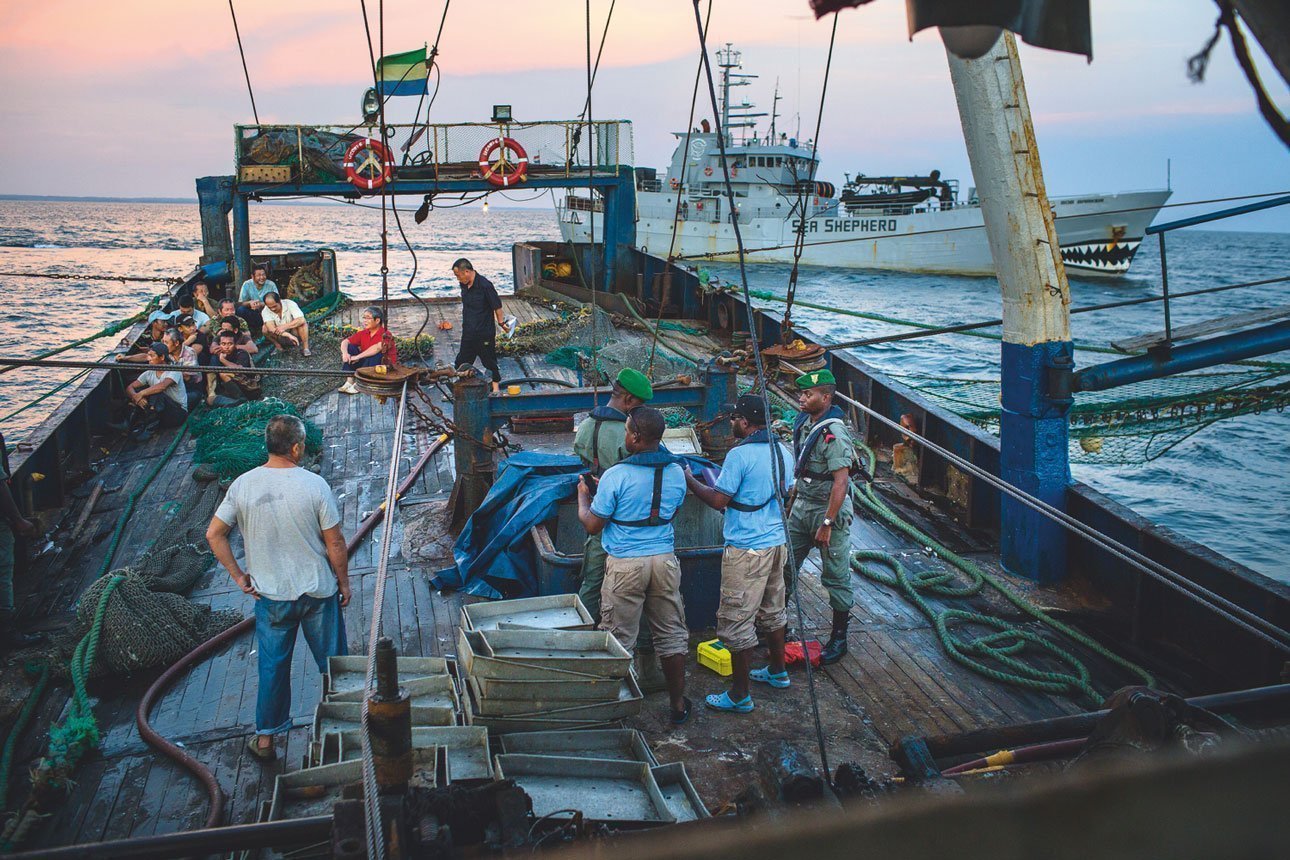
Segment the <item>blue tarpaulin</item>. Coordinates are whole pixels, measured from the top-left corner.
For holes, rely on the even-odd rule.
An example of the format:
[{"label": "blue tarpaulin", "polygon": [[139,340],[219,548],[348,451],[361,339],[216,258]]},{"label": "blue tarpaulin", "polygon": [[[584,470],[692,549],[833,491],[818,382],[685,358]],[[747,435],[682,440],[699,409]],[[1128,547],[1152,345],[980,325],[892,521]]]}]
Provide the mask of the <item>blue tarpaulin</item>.
[{"label": "blue tarpaulin", "polygon": [[[479,508],[469,517],[453,548],[455,566],[436,573],[430,582],[437,589],[461,589],[467,594],[497,599],[509,599],[533,596],[538,593],[538,582],[529,533],[530,529],[554,516],[560,502],[575,497],[578,478],[588,469],[577,456],[521,452],[502,462],[497,478]],[[691,469],[697,473],[714,465],[701,457],[686,454]]]}]

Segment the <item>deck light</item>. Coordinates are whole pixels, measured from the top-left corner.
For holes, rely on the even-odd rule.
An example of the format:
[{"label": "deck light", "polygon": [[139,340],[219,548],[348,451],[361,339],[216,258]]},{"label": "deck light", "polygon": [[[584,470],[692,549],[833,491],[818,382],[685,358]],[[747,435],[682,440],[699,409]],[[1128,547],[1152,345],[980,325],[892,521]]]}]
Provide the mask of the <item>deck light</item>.
[{"label": "deck light", "polygon": [[362,113],[365,121],[369,124],[376,122],[379,116],[381,104],[375,88],[369,87],[364,94],[362,101]]},{"label": "deck light", "polygon": [[511,105],[494,105],[493,110],[492,121],[496,123],[510,123],[512,120],[512,109]]}]

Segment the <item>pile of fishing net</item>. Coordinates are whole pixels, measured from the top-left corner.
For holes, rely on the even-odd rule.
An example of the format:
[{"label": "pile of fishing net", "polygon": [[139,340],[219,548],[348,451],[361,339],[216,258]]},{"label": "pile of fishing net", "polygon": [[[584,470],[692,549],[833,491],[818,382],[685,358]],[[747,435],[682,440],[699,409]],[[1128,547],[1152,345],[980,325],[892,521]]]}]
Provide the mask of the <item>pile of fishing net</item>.
[{"label": "pile of fishing net", "polygon": [[[274,396],[262,400],[242,403],[236,406],[199,411],[189,418],[189,429],[196,442],[193,459],[202,469],[204,477],[218,478],[226,481],[264,464],[268,456],[264,441],[265,428],[272,418],[282,415],[291,415],[303,419],[299,408]],[[322,431],[309,421],[304,421],[306,432],[306,457],[317,457],[322,451]]]},{"label": "pile of fishing net", "polygon": [[[90,585],[78,601],[75,621],[57,638],[52,664],[59,673],[83,672],[86,677],[128,673],[172,664],[206,640],[242,620],[238,610],[212,610],[209,606],[189,601],[184,596],[211,566],[212,558],[203,536],[222,494],[214,484],[189,499],[174,516],[175,529],[163,535],[135,564],[111,571]],[[97,645],[91,665],[79,665],[83,638],[97,630]]]},{"label": "pile of fishing net", "polygon": [[552,307],[560,313],[559,317],[538,319],[519,324],[512,338],[499,337],[497,341],[498,355],[513,356],[549,353],[560,348],[575,345],[589,346],[596,340],[601,343],[612,336],[613,325],[611,316],[597,307],[594,316],[591,307],[575,307],[552,303]]},{"label": "pile of fishing net", "polygon": [[656,383],[673,380],[680,376],[694,376],[698,364],[690,358],[678,354],[663,343],[655,344],[653,338],[635,330],[615,327],[612,316],[597,308],[595,326],[588,324],[573,331],[544,357],[552,364],[581,372],[586,384],[608,385],[623,368],[629,367],[642,371]]}]

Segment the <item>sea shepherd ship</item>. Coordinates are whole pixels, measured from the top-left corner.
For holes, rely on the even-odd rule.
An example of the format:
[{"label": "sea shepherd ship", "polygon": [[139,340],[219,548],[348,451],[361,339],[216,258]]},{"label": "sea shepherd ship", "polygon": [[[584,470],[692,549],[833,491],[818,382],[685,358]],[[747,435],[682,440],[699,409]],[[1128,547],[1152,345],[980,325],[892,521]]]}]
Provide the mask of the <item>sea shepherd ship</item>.
[{"label": "sea shepherd ship", "polygon": [[[812,142],[802,142],[776,130],[773,110],[768,135],[735,140],[735,130],[753,130],[758,116],[748,102],[731,105],[731,89],[756,76],[739,73],[741,55],[728,44],[717,55],[721,69],[722,121],[730,179],[739,202],[736,211],[749,262],[791,263],[803,209],[806,216],[802,264],[842,268],[878,269],[992,277],[995,269],[974,187],[961,200],[957,180],[942,180],[937,170],[923,176],[857,177],[846,182],[839,195],[834,184],[816,179],[820,156]],[[637,248],[666,257],[734,261],[738,259],[731,212],[725,201],[718,133],[705,121],[699,130],[675,133],[679,143],[661,180],[653,168],[636,168]],[[1172,191],[1158,190],[1051,198],[1063,260],[1068,270],[1084,276],[1125,276],[1147,228]],[[585,243],[603,231],[599,201],[571,194],[556,208],[564,240]]]}]

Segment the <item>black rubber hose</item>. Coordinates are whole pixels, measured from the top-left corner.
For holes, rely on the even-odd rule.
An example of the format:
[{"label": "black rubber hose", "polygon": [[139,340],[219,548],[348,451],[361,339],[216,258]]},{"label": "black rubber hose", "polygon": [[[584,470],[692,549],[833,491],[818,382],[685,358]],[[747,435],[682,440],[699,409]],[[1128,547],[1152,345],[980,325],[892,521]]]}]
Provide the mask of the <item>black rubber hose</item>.
[{"label": "black rubber hose", "polygon": [[504,380],[499,382],[499,386],[504,386],[514,384],[549,384],[569,388],[575,388],[580,387],[575,384],[562,379],[531,377],[520,378]]}]

